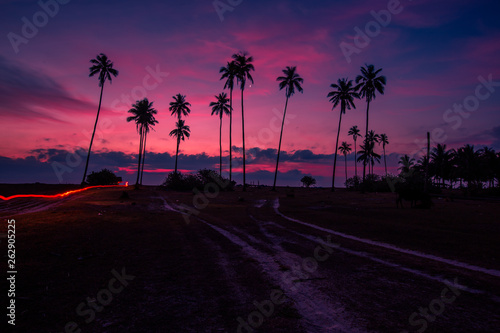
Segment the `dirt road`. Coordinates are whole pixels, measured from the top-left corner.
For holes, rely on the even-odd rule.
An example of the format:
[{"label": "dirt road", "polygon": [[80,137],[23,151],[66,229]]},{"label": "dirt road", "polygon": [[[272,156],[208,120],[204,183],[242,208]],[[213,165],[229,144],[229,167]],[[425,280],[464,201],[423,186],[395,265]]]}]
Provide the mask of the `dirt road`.
[{"label": "dirt road", "polygon": [[[376,233],[356,230],[355,225],[363,225],[359,219],[346,217],[351,213],[360,219],[380,213],[379,206],[387,205],[382,214],[428,214],[410,210],[393,212],[392,203],[353,204],[362,210],[343,211],[327,201],[287,195],[285,190],[274,194],[268,190],[201,195],[183,194],[147,189],[136,191],[127,188],[130,199],[120,199],[121,189],[94,190],[51,207],[45,202],[38,207],[45,208],[20,215],[16,212],[6,218],[16,219],[16,246],[18,263],[16,332],[204,332],[495,332],[500,325],[500,268],[490,256],[460,255],[460,249],[440,248],[430,235],[427,247],[392,241],[389,234],[385,240]],[[448,207],[436,207],[435,215]]]}]

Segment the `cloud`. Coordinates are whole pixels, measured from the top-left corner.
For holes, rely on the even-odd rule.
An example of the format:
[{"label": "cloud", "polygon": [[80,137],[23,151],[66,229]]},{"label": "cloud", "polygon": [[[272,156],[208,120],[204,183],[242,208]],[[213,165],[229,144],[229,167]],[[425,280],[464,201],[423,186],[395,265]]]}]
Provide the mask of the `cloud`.
[{"label": "cloud", "polygon": [[0,117],[11,118],[18,118],[27,119],[32,118],[49,120],[61,123],[68,119],[72,112],[76,111],[91,110],[94,112],[95,108],[92,104],[79,100],[73,97],[64,89],[62,85],[50,77],[42,73],[30,68],[9,60],[0,55],[0,100],[2,100],[0,107]]}]

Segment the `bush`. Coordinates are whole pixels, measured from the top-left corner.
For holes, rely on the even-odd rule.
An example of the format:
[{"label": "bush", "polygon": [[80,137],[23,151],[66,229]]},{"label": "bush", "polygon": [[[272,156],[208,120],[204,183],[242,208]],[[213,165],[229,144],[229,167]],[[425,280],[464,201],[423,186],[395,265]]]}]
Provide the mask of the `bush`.
[{"label": "bush", "polygon": [[229,183],[229,180],[222,177],[213,170],[205,169],[199,171],[194,175],[191,174],[183,175],[179,172],[173,172],[168,174],[166,179],[161,186],[164,189],[179,191],[192,191],[196,189],[200,191],[204,191],[208,188],[209,183],[212,190],[217,189],[220,191],[229,191],[233,190],[236,183],[233,181]]},{"label": "bush", "polygon": [[89,175],[87,177],[86,181],[89,185],[93,186],[104,185],[117,185],[122,181],[121,177],[117,177],[113,172],[107,169],[104,169],[98,172],[93,172]]},{"label": "bush", "polygon": [[313,177],[309,176],[304,176],[301,180],[301,181],[305,187],[309,188],[311,185],[315,185],[316,184],[316,180]]}]

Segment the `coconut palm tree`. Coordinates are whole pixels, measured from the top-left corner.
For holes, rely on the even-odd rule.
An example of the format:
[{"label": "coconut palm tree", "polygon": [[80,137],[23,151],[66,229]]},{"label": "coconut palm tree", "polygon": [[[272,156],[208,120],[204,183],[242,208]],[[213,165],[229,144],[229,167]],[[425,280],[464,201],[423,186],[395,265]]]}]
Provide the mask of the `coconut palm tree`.
[{"label": "coconut palm tree", "polygon": [[[143,148],[142,165],[141,170],[140,185],[144,184],[143,183],[144,168],[146,155],[146,150],[147,136],[151,128],[152,130],[154,125],[159,122],[158,121],[154,119],[154,115],[153,118],[149,117],[145,120],[143,124],[144,128],[144,141]],[[152,115],[156,114],[158,112],[157,111],[153,109]],[[151,107],[153,103],[154,102],[151,102]]]},{"label": "coconut palm tree", "polygon": [[348,80],[347,78],[343,78],[338,80],[337,84],[331,84],[331,88],[335,89],[327,95],[333,105],[332,110],[338,105],[340,104],[340,112],[339,123],[336,142],[334,163],[332,185],[332,191],[336,190],[335,189],[335,176],[337,156],[338,144],[340,132],[342,116],[346,111],[352,108],[356,109],[354,102],[354,98],[360,98],[359,94],[356,92],[356,88],[352,86],[352,80]]},{"label": "coconut palm tree", "polygon": [[224,89],[229,89],[230,93],[229,102],[230,100],[229,114],[230,118],[229,131],[229,180],[232,181],[232,128],[233,94],[234,82],[236,78],[237,68],[235,63],[235,61],[227,62],[227,67],[221,67],[219,73],[222,73],[221,80],[226,79],[224,86]]},{"label": "coconut palm tree", "polygon": [[108,79],[111,85],[112,81],[112,77],[116,77],[119,72],[113,68],[113,63],[109,60],[105,54],[101,53],[94,59],[91,59],[90,61],[92,65],[89,69],[90,70],[89,77],[93,77],[94,75],[98,74],[99,86],[101,89],[98,109],[91,139],[87,156],[85,169],[81,185],[85,183],[86,176],[87,174],[90,155],[93,142],[100,112],[102,100],[104,84]]},{"label": "coconut palm tree", "polygon": [[357,138],[362,136],[360,133],[360,131],[357,125],[355,125],[351,127],[348,132],[348,135],[353,137],[354,142],[355,160],[354,158],[355,166],[355,176],[357,180]]},{"label": "coconut palm tree", "polygon": [[380,135],[375,133],[373,130],[370,130],[368,133],[368,134],[365,139],[369,142],[372,143],[380,143]]},{"label": "coconut palm tree", "polygon": [[188,116],[191,111],[190,108],[191,104],[186,101],[186,97],[185,95],[178,94],[174,96],[173,97],[174,101],[170,103],[169,111],[171,111],[171,116],[176,115],[178,118],[178,120],[181,120],[182,115],[187,116]]},{"label": "coconut palm tree", "polygon": [[[386,77],[378,74],[383,70],[381,69],[375,70],[374,65],[364,65],[367,67],[361,67],[361,74],[356,77],[357,88],[359,89],[360,96],[366,100],[367,104],[366,121],[365,140],[368,135],[369,127],[369,110],[371,101],[376,98],[376,92],[377,92],[383,95],[384,93],[386,82]],[[363,181],[365,180],[366,170],[366,163],[364,163],[363,168]]]},{"label": "coconut palm tree", "polygon": [[287,66],[283,71],[285,76],[281,76],[277,78],[277,81],[280,82],[279,85],[280,90],[285,89],[286,99],[281,130],[277,157],[275,173],[273,186],[272,190],[274,191],[276,187],[276,184],[278,169],[280,153],[281,149],[282,137],[285,120],[287,108],[289,98],[294,95],[296,88],[299,92],[303,93],[303,89],[301,85],[303,83],[303,79],[296,72],[296,67],[291,67]]},{"label": "coconut palm tree", "polygon": [[337,149],[344,155],[345,159],[345,166],[346,184],[346,188],[347,186],[347,182],[348,178],[347,171],[347,154],[351,152],[352,150],[350,147],[352,146],[345,141],[341,143],[341,146]]},{"label": "coconut palm tree", "polygon": [[224,114],[229,115],[230,113],[230,107],[228,103],[229,101],[226,93],[222,93],[217,96],[215,96],[216,100],[217,101],[209,103],[211,108],[212,106],[212,111],[211,115],[218,115],[220,118],[220,131],[219,135],[220,155],[220,175],[222,178],[222,123],[222,119]]},{"label": "coconut palm tree", "polygon": [[245,87],[247,80],[254,84],[253,78],[250,73],[250,72],[255,70],[253,63],[253,57],[248,55],[246,52],[240,52],[232,56],[235,65],[237,82],[240,84],[241,94],[242,120],[242,132],[243,154],[243,191],[246,191],[246,152],[245,148],[244,115],[244,93]]},{"label": "coconut palm tree", "polygon": [[141,162],[143,155],[145,152],[146,136],[150,129],[158,122],[154,116],[157,112],[153,107],[153,102],[149,102],[147,98],[136,102],[128,112],[132,114],[132,116],[127,117],[127,122],[135,121],[137,129],[140,135],[138,166],[137,178],[135,187],[138,187],[140,182],[141,170]]},{"label": "coconut palm tree", "polygon": [[175,161],[175,169],[174,173],[177,174],[178,158],[179,148],[181,139],[183,142],[185,139],[190,137],[190,127],[185,125],[185,121],[181,119],[176,122],[176,128],[169,133],[170,136],[177,138],[176,160]]},{"label": "coconut palm tree", "polygon": [[406,174],[408,174],[412,168],[415,164],[415,160],[414,158],[410,158],[409,155],[405,154],[405,155],[399,158],[401,159],[397,162],[402,166],[398,167],[398,170],[401,170],[401,173]]},{"label": "coconut palm tree", "polygon": [[383,148],[384,160],[385,170],[386,178],[388,174],[387,169],[386,155],[386,151],[385,148],[388,143],[389,145],[388,136],[384,133],[379,135],[379,144],[382,144]]},{"label": "coconut palm tree", "polygon": [[446,144],[439,144],[432,149],[431,158],[431,162],[434,167],[434,172],[435,176],[441,180],[443,187],[445,184],[445,180],[449,178],[449,173],[452,156],[451,151],[447,150]]},{"label": "coconut palm tree", "polygon": [[[380,163],[380,160],[381,156],[374,151],[375,142],[371,141],[367,142],[366,138],[364,141],[364,145],[361,145],[361,149],[359,153],[358,161],[362,161],[368,165],[369,169],[369,174],[373,174],[374,173],[373,169],[375,162]],[[370,165],[371,167],[371,172],[370,169]]]}]

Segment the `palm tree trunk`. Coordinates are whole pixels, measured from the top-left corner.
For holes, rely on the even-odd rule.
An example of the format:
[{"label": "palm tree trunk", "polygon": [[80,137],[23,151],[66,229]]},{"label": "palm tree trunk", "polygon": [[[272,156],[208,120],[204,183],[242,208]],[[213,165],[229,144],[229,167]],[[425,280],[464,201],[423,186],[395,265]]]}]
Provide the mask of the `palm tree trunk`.
[{"label": "palm tree trunk", "polygon": [[233,101],[232,96],[233,92],[233,88],[231,86],[230,91],[230,118],[229,137],[229,177],[230,183],[232,180],[232,115],[233,111],[232,104]]},{"label": "palm tree trunk", "polygon": [[141,174],[140,181],[140,185],[144,184],[143,183],[143,177],[145,161],[146,151],[147,133],[145,130],[144,137],[143,151],[142,160]]},{"label": "palm tree trunk", "polygon": [[[367,140],[368,136],[369,116],[369,111],[370,101],[368,98],[367,102],[367,106],[366,121],[365,140],[365,146],[369,145],[368,144]],[[364,160],[363,163],[363,182],[365,182],[366,174],[366,160]]]},{"label": "palm tree trunk", "polygon": [[384,152],[384,159],[385,169],[386,179],[388,175],[387,170],[386,155],[385,148],[385,144],[383,148]]},{"label": "palm tree trunk", "polygon": [[342,110],[341,110],[339,119],[339,123],[337,136],[335,150],[335,154],[333,171],[332,188],[332,192],[335,191],[335,182],[336,164],[337,158],[338,144],[340,132],[341,123],[342,115]]},{"label": "palm tree trunk", "polygon": [[354,139],[355,156],[354,162],[355,164],[355,177],[357,180],[357,152],[356,141],[358,140]]},{"label": "palm tree trunk", "polygon": [[85,182],[88,169],[89,159],[94,138],[100,112],[103,93],[104,82],[101,86],[101,90],[100,95],[98,110],[91,139],[87,156],[85,169],[81,185],[83,185]]},{"label": "palm tree trunk", "polygon": [[222,133],[222,112],[221,110],[220,121],[220,133],[219,137],[220,153],[220,175],[222,178],[222,139],[221,141]]},{"label": "palm tree trunk", "polygon": [[178,137],[177,140],[176,158],[175,163],[175,174],[177,174],[178,159],[178,155],[180,142],[180,137]]},{"label": "palm tree trunk", "polygon": [[245,143],[244,124],[244,90],[242,87],[241,94],[242,116],[242,131],[243,151],[243,191],[246,191],[246,160]]},{"label": "palm tree trunk", "polygon": [[344,154],[345,160],[345,167],[346,183],[346,189],[347,187],[348,176],[347,173],[347,156],[348,155]]},{"label": "palm tree trunk", "polygon": [[287,90],[287,94],[284,112],[281,129],[280,136],[278,152],[277,157],[275,173],[273,186],[272,190],[275,191],[276,185],[277,176],[278,170],[279,160],[281,147],[283,130],[284,126],[285,119],[287,108],[287,106],[289,98],[288,93],[288,88]]},{"label": "palm tree trunk", "polygon": [[138,166],[137,177],[135,187],[138,188],[139,184],[140,175],[141,165],[142,156],[143,146],[143,140],[144,140],[143,136],[144,136],[143,132],[143,128],[141,126],[140,131],[140,145],[139,149]]}]

